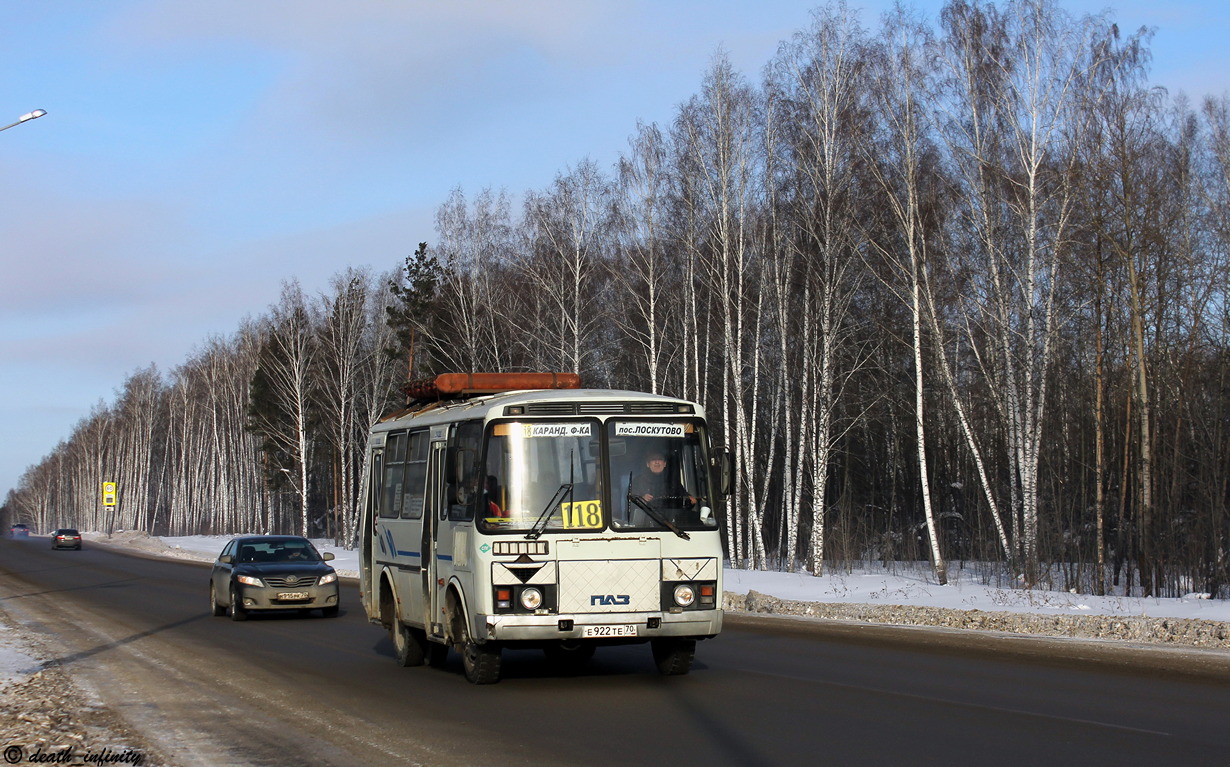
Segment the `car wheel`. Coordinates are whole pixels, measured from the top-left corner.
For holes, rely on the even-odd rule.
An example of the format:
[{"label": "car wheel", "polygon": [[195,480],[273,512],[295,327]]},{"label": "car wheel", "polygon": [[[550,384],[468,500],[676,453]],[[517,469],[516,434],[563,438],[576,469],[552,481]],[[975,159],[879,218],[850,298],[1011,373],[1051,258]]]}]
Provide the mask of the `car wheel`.
[{"label": "car wheel", "polygon": [[425,633],[407,626],[398,621],[390,630],[398,665],[405,667],[422,666],[426,657],[426,638]]},{"label": "car wheel", "polygon": [[242,621],[247,619],[247,612],[243,607],[236,589],[232,586],[230,592],[230,597],[229,614],[232,621]]},{"label": "car wheel", "polygon": [[211,582],[210,589],[210,604],[212,617],[220,617],[226,614],[226,608],[217,602],[216,593],[215,588]]},{"label": "car wheel", "polygon": [[651,640],[651,647],[655,663],[660,673],[667,675],[684,675],[689,672],[693,661],[696,644],[695,640],[662,638]]}]

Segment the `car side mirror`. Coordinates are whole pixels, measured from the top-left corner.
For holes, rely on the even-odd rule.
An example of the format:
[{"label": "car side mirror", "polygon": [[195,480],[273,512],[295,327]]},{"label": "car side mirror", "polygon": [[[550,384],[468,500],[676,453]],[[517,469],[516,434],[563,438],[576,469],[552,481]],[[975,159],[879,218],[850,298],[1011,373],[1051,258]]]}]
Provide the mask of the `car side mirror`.
[{"label": "car side mirror", "polygon": [[233,561],[233,557],[230,555],[223,555],[219,557],[219,562],[226,564],[231,564]]},{"label": "car side mirror", "polygon": [[330,561],[335,559],[335,555],[331,552],[324,552],[322,556],[323,561]]}]

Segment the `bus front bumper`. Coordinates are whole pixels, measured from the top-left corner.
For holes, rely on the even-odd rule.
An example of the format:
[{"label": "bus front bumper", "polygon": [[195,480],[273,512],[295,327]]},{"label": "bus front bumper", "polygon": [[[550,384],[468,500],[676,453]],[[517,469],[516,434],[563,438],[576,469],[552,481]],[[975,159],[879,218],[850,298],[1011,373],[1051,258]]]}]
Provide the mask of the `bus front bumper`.
[{"label": "bus front bumper", "polygon": [[508,614],[476,616],[475,635],[482,641],[515,642],[519,641],[586,640],[621,642],[643,641],[663,637],[711,638],[721,632],[723,611],[718,609],[668,613],[661,612],[614,614]]}]

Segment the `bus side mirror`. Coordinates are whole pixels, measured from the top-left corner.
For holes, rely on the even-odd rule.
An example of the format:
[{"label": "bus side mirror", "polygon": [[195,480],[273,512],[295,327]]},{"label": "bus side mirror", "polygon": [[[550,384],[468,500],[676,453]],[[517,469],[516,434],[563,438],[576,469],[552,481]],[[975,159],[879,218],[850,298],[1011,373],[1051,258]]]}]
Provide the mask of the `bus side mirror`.
[{"label": "bus side mirror", "polygon": [[732,454],[729,448],[725,446],[714,448],[713,455],[713,467],[718,479],[720,494],[726,497],[730,496],[733,491],[734,472]]}]

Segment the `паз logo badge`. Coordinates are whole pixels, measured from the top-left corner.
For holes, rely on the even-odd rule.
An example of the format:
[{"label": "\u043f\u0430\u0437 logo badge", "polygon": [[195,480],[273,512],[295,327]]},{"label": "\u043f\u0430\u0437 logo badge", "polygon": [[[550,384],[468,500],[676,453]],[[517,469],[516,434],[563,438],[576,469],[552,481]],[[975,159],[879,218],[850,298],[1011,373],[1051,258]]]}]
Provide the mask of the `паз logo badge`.
[{"label": "\u043f\u0430\u0437 logo badge", "polygon": [[625,606],[630,604],[630,596],[625,594],[617,595],[601,594],[591,595],[591,606],[599,605],[604,606]]}]

